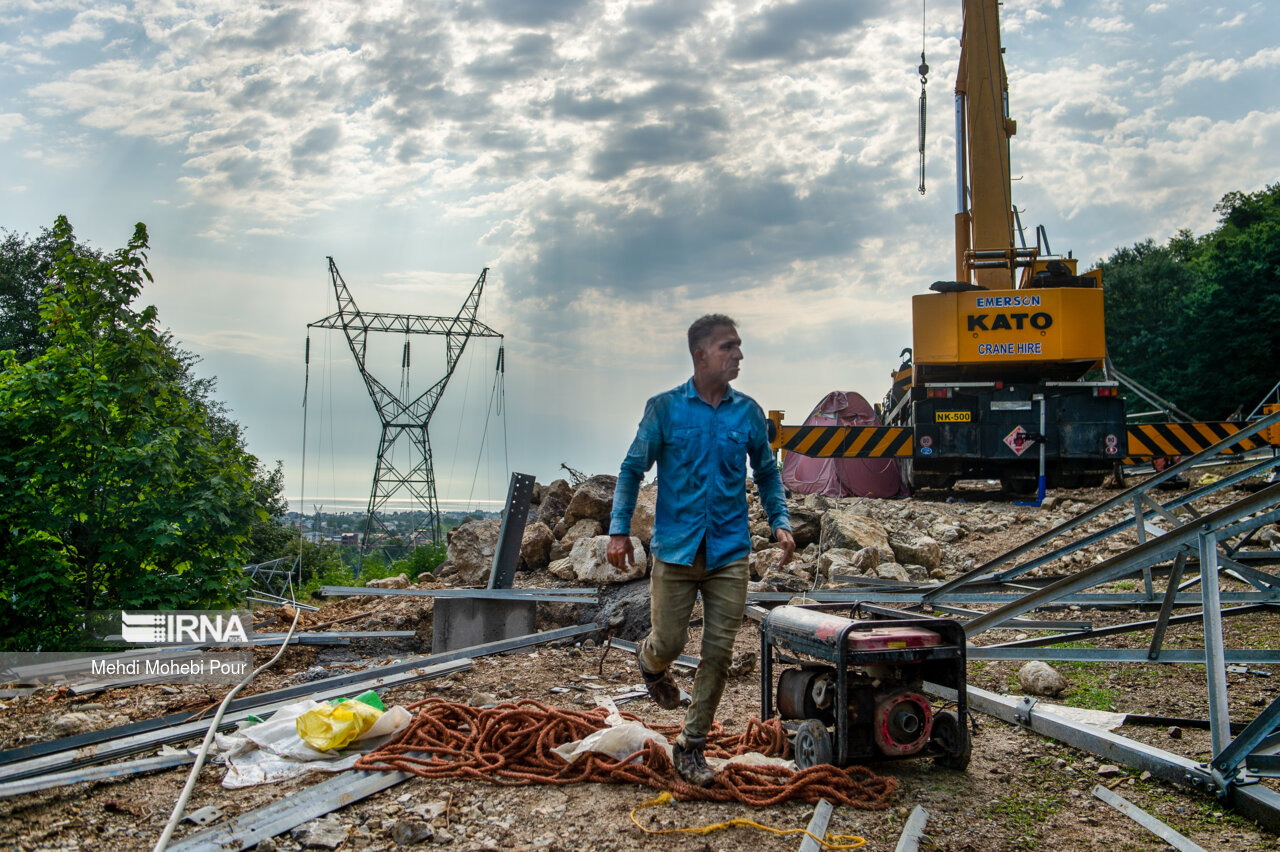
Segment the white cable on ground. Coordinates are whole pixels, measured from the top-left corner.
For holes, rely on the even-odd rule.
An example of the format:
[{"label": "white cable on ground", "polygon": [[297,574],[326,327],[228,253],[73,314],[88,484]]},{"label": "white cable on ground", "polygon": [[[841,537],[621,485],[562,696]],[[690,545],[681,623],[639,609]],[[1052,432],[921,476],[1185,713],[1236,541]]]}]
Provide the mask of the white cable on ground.
[{"label": "white cable on ground", "polygon": [[280,650],[267,662],[253,671],[231,690],[223,700],[207,732],[185,785],[176,803],[168,823],[152,852],[164,852],[177,826],[183,817],[186,806],[215,737],[217,730],[230,702],[256,675],[273,665],[280,657],[288,646],[301,613],[300,609],[295,608],[295,614],[293,622],[281,645]]}]

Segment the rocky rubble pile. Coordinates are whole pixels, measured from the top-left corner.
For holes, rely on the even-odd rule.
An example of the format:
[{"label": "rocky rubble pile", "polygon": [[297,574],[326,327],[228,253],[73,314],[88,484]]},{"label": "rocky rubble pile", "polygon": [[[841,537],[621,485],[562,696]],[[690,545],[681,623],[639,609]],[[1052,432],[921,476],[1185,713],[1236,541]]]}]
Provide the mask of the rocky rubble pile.
[{"label": "rocky rubble pile", "polygon": [[[1040,508],[1016,507],[1007,503],[850,498],[835,499],[819,495],[792,495],[787,501],[797,552],[789,565],[779,566],[781,551],[772,540],[767,517],[751,482],[746,483],[751,537],[751,590],[796,592],[817,588],[841,588],[865,577],[908,583],[947,580],[974,568],[973,548],[965,540],[972,536],[1001,536],[1023,525],[1014,538],[1022,542],[1083,512],[1087,503],[1050,496]],[[519,572],[551,574],[551,578],[531,582],[538,586],[559,581],[592,585],[620,584],[643,578],[651,564],[650,544],[653,533],[656,482],[641,487],[632,522],[632,540],[637,564],[618,570],[607,562],[608,529],[616,476],[595,474],[574,488],[564,479],[535,486],[522,543]],[[468,521],[448,533],[448,559],[433,578],[424,574],[419,580],[462,586],[486,585],[500,528],[499,519]],[[1136,544],[1131,531],[1111,537],[1106,543],[1069,554],[1051,565],[1033,572],[1071,573]],[[1118,507],[1081,525],[1075,535],[1097,531],[1125,517],[1128,507]],[[1264,529],[1259,543],[1267,547],[1275,531]]]},{"label": "rocky rubble pile", "polygon": [[[950,553],[951,545],[974,532],[989,532],[1007,528],[1011,521],[1004,513],[977,506],[938,504],[858,498],[833,499],[818,495],[795,495],[787,500],[798,553],[788,566],[778,566],[781,554],[772,538],[767,518],[751,482],[747,487],[752,547],[750,559],[753,590],[797,591],[814,588],[837,588],[863,576],[908,582],[944,579],[972,567],[972,561]],[[622,583],[642,578],[651,564],[650,544],[653,532],[656,482],[641,488],[632,522],[632,539],[637,564],[620,570],[607,563],[608,528],[616,477],[596,474],[574,488],[561,478],[547,485],[536,484],[522,543],[519,571],[547,573],[558,580],[595,585]],[[487,582],[500,527],[499,519],[468,521],[448,533],[448,559],[436,573],[435,581],[462,586],[483,586]]]}]

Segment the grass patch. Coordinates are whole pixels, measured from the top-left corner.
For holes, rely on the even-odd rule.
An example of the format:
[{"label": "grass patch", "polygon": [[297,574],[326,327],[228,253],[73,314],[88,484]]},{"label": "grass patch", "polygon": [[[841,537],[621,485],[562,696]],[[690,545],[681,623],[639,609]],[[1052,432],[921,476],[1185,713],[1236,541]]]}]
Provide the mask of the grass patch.
[{"label": "grass patch", "polygon": [[1040,795],[1025,797],[1014,794],[1006,794],[985,805],[981,810],[984,815],[1007,828],[1018,832],[1023,835],[1013,841],[1017,847],[1031,849],[1040,848],[1036,836],[1045,826],[1052,815],[1056,813],[1061,805],[1061,801],[1057,796]]},{"label": "grass patch", "polygon": [[[1118,670],[1114,664],[1073,661],[1054,661],[1050,663],[1069,680],[1070,688],[1058,699],[1066,705],[1080,708],[1115,712],[1120,690],[1111,686],[1109,677]],[[1093,648],[1090,641],[1076,640],[1061,643],[1053,647],[1070,648]],[[1019,692],[1021,688],[1015,671],[1009,675],[1009,688],[1011,692]]]}]

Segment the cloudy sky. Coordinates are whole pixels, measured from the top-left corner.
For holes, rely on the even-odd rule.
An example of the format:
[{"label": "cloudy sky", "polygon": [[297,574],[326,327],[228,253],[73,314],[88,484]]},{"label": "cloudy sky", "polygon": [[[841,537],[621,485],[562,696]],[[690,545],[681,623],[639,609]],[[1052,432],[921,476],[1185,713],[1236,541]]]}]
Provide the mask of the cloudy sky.
[{"label": "cloudy sky", "polygon": [[[82,238],[103,249],[123,246],[137,220],[148,224],[156,282],[143,294],[186,347],[198,353],[261,459],[284,459],[294,506],[364,500],[380,429],[339,333],[314,330],[303,466],[305,326],[334,310],[325,257],[333,255],[362,310],[452,315],[484,267],[491,267],[480,317],[506,335],[505,405],[493,413],[495,342],[477,340],[462,358],[431,428],[442,499],[502,499],[508,469],[554,479],[562,462],[589,472],[615,472],[647,397],[688,376],[682,329],[704,311],[728,312],[740,321],[746,359],[738,386],[797,423],[826,391],[843,388],[881,399],[901,348],[910,344],[909,297],[953,273],[954,152],[952,96],[961,25],[960,2],[930,2],[923,34],[920,3],[855,0],[455,0],[451,2],[250,2],[246,0],[0,0],[0,228],[34,234],[65,212]],[[1280,12],[1272,2],[1006,0],[1001,19],[1011,88],[1013,196],[1027,226],[1046,225],[1053,249],[1094,260],[1134,241],[1214,226],[1213,203],[1230,190],[1254,191],[1280,178]],[[927,195],[918,194],[916,105],[922,36],[931,71]],[[416,394],[444,374],[443,343],[414,338],[408,387]],[[370,348],[369,365],[388,387],[400,387],[402,340],[387,337]]]}]

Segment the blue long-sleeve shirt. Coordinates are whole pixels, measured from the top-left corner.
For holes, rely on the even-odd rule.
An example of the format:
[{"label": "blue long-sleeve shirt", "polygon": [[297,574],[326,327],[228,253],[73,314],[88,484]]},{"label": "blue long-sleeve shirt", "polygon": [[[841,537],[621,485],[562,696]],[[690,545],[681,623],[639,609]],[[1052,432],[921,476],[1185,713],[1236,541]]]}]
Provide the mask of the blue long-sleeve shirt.
[{"label": "blue long-sleeve shirt", "polygon": [[782,482],[767,436],[765,415],[753,398],[729,388],[720,404],[714,408],[699,397],[692,380],[649,399],[636,436],[622,464],[616,485],[609,534],[629,534],[640,481],[656,460],[658,467],[658,488],[652,549],[656,557],[674,564],[691,565],[705,537],[707,569],[712,570],[747,555],[751,550],[745,482],[746,460],[750,460],[757,489],[773,530],[790,529]]}]

